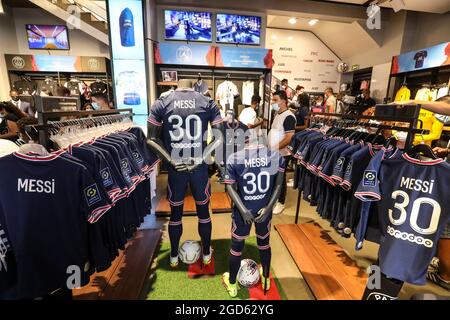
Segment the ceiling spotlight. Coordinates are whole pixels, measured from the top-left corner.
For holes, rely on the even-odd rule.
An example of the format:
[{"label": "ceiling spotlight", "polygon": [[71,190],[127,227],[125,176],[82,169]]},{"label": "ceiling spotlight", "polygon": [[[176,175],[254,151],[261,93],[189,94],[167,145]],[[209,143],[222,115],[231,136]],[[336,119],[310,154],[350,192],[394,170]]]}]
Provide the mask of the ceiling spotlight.
[{"label": "ceiling spotlight", "polygon": [[276,35],[272,35],[271,39],[272,38],[274,40],[278,39],[277,38],[277,36]]},{"label": "ceiling spotlight", "polygon": [[406,6],[404,0],[392,0],[389,2],[391,6],[394,11],[395,12],[399,12],[401,10],[406,8]]},{"label": "ceiling spotlight", "polygon": [[310,20],[309,20],[308,24],[311,26],[313,26],[320,20],[316,19],[312,19]]},{"label": "ceiling spotlight", "polygon": [[289,41],[293,40],[293,38],[294,37],[290,36],[288,38]]},{"label": "ceiling spotlight", "polygon": [[290,18],[288,21],[290,24],[296,24],[297,20],[295,17]]}]

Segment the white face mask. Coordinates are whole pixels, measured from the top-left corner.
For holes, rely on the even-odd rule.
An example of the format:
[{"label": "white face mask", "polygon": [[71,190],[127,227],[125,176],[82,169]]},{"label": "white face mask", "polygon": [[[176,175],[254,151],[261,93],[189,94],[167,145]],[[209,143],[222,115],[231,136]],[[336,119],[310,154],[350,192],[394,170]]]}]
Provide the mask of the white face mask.
[{"label": "white face mask", "polygon": [[274,111],[278,112],[280,109],[280,107],[278,103],[273,103],[271,106]]}]

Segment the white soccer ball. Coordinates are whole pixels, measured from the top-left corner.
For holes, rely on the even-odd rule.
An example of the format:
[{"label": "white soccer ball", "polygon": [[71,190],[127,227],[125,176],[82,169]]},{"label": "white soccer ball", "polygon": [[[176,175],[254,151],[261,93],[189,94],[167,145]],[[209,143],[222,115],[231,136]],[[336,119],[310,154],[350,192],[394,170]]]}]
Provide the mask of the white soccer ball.
[{"label": "white soccer ball", "polygon": [[181,246],[179,250],[179,256],[182,262],[189,265],[197,262],[201,255],[201,247],[199,242],[198,241],[190,240],[186,240]]},{"label": "white soccer ball", "polygon": [[337,67],[337,71],[341,73],[347,72],[349,69],[349,67],[347,63],[343,62],[339,63]]},{"label": "white soccer ball", "polygon": [[244,287],[249,288],[254,286],[258,283],[260,279],[260,275],[258,266],[255,261],[254,261],[250,259],[245,259],[241,261],[241,266],[238,272],[237,278],[240,285]]}]

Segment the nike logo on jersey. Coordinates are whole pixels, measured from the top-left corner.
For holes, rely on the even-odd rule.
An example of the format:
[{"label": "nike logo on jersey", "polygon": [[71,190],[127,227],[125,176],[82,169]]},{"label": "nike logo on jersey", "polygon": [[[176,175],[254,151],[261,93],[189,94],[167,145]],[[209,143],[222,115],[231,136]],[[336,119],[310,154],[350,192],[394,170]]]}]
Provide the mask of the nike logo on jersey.
[{"label": "nike logo on jersey", "polygon": [[428,181],[423,181],[418,179],[402,177],[401,180],[400,187],[402,187],[410,190],[419,191],[426,193],[432,194],[434,184],[434,180]]},{"label": "nike logo on jersey", "polygon": [[45,181],[43,180],[29,179],[23,179],[19,178],[18,181],[17,190],[18,192],[35,193],[40,193],[55,194],[55,181],[54,179]]},{"label": "nike logo on jersey", "polygon": [[174,108],[177,109],[194,109],[196,105],[195,100],[196,99],[191,99],[193,100],[180,100],[174,101]]}]

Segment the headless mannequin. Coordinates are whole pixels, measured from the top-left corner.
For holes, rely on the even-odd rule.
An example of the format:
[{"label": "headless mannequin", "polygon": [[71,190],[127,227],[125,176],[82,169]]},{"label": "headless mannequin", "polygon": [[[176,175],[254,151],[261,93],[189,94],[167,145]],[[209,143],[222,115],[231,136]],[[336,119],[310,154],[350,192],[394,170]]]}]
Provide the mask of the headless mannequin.
[{"label": "headless mannequin", "polygon": [[[276,177],[275,184],[272,194],[267,205],[259,210],[255,218],[250,210],[246,208],[238,192],[238,183],[231,184],[233,185],[227,184],[226,189],[243,220],[245,224],[250,225],[254,222],[259,223],[265,222],[268,218],[272,211],[275,204],[278,200],[281,190],[284,176],[284,172],[278,172]],[[270,270],[270,255],[268,259],[269,263],[264,264],[262,260],[263,270],[263,274],[266,280],[269,276]],[[234,238],[232,241],[232,246],[235,245]],[[234,264],[231,262],[230,268]],[[242,242],[241,249],[243,249],[243,244]],[[261,260],[264,258],[261,256]],[[266,288],[266,285],[263,286]]]},{"label": "headless mannequin", "polygon": [[[200,159],[192,159],[193,163],[186,164],[173,159],[169,153],[165,148],[163,142],[159,139],[161,128],[150,123],[148,125],[148,138],[147,143],[152,150],[157,153],[159,157],[173,167],[176,171],[181,172],[192,172],[202,164],[215,149],[223,143],[223,138],[221,135],[215,134],[215,139],[210,143],[207,146],[203,153],[203,157]],[[191,89],[191,81],[182,79],[178,83],[178,90]],[[213,125],[212,128],[214,132],[222,132],[222,128],[223,124]]]}]

